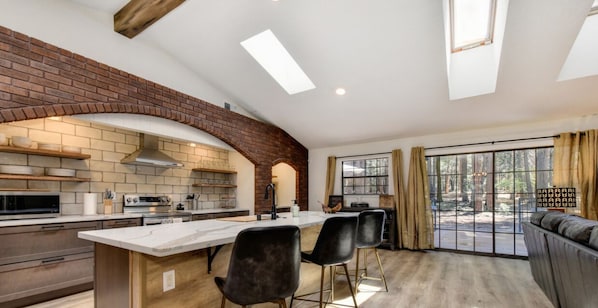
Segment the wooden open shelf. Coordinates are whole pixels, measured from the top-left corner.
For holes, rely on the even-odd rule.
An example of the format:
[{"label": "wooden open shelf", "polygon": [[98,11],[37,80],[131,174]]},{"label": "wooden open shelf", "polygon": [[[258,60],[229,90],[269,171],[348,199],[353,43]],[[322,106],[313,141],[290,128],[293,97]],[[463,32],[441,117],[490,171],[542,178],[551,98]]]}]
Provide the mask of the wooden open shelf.
[{"label": "wooden open shelf", "polygon": [[193,168],[192,171],[199,172],[208,172],[219,173],[232,174],[236,174],[237,172],[238,171],[230,170],[211,169],[207,168]]},{"label": "wooden open shelf", "polygon": [[78,159],[89,159],[92,155],[87,154],[56,151],[44,150],[28,148],[22,148],[10,146],[0,146],[0,152],[4,152],[24,154],[28,154],[44,156],[56,157]]},{"label": "wooden open shelf", "polygon": [[0,179],[11,180],[30,180],[53,181],[60,181],[83,182],[89,182],[90,178],[65,177],[53,176],[48,176],[26,175],[3,174],[0,174]]},{"label": "wooden open shelf", "polygon": [[228,188],[236,188],[237,186],[238,185],[226,184],[215,184],[199,183],[195,183],[197,184],[192,184],[193,187],[211,187]]}]

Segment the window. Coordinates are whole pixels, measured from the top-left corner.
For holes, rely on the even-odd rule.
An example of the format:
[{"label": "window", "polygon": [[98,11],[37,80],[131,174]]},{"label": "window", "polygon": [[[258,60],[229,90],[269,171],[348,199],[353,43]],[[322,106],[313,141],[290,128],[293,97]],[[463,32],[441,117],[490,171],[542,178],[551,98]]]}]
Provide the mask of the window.
[{"label": "window", "polygon": [[388,194],[388,158],[374,158],[372,159],[366,159],[346,161],[342,162],[342,171],[343,195],[349,195],[376,194]]},{"label": "window", "polygon": [[458,52],[464,50],[493,43],[496,8],[496,0],[449,0],[450,11],[451,33],[451,44],[452,52]]},{"label": "window", "polygon": [[435,233],[435,246],[440,248],[496,255],[505,255],[528,256],[523,237],[521,223],[528,220],[532,213],[536,211],[535,194],[537,188],[547,188],[552,186],[553,147],[538,148],[437,156],[428,156],[427,160]]}]

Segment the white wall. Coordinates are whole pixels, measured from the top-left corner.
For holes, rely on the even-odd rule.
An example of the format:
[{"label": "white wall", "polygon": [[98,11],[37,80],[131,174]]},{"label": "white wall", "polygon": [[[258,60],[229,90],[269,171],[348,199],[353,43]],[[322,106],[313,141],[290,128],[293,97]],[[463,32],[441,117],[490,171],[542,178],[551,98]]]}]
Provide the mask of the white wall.
[{"label": "white wall", "polygon": [[[395,149],[402,149],[404,165],[404,179],[407,180],[411,148],[417,146],[423,146],[427,148],[455,145],[497,141],[548,136],[552,136],[564,132],[592,129],[598,128],[598,115],[584,117],[525,124],[452,133],[430,135],[376,142],[324,148],[309,149],[309,198],[308,202],[310,210],[320,210],[319,202],[323,199],[326,177],[327,157],[333,155],[338,157],[355,155],[357,159],[366,154],[375,153],[389,153]],[[520,148],[552,145],[552,139],[548,138],[531,141],[502,143],[442,149],[426,150],[426,155],[433,155],[491,150]],[[337,159],[337,168],[334,194],[341,194],[341,180],[340,159]]]},{"label": "white wall", "polygon": [[277,206],[290,206],[294,203],[291,201],[296,199],[296,171],[289,165],[285,163],[280,163],[272,167],[272,174],[273,178],[272,181],[276,186],[276,190]]},{"label": "white wall", "polygon": [[254,215],[255,203],[255,168],[253,164],[238,152],[231,152],[229,154],[229,163],[237,172],[237,176],[236,180],[237,186],[237,208],[242,209],[250,210],[250,215]]}]

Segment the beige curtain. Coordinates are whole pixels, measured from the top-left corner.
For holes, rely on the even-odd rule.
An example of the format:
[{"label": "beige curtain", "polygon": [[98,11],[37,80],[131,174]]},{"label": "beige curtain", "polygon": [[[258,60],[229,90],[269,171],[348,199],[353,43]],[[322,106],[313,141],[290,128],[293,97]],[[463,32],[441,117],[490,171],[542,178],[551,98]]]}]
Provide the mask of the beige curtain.
[{"label": "beige curtain", "polygon": [[403,171],[403,163],[402,150],[398,149],[392,151],[392,164],[393,168],[392,172],[394,185],[394,200],[396,212],[395,218],[397,221],[397,248],[405,248],[404,243],[406,242],[407,230],[407,207],[405,197]]},{"label": "beige curtain", "polygon": [[327,162],[326,184],[325,191],[324,200],[321,201],[325,204],[328,204],[329,196],[334,194],[334,189],[336,166],[336,157],[334,156],[329,156]]},{"label": "beige curtain", "polygon": [[409,168],[407,200],[407,216],[406,220],[407,234],[404,244],[405,248],[414,249],[434,249],[434,237],[431,205],[429,197],[429,185],[426,164],[423,147],[414,147],[411,151],[411,155]]},{"label": "beige curtain", "polygon": [[584,132],[568,133],[563,133],[554,138],[553,185],[560,187],[576,187],[580,201],[579,207],[580,207],[581,216],[594,220],[598,220],[598,184],[597,180],[598,164],[598,130],[589,130]]}]

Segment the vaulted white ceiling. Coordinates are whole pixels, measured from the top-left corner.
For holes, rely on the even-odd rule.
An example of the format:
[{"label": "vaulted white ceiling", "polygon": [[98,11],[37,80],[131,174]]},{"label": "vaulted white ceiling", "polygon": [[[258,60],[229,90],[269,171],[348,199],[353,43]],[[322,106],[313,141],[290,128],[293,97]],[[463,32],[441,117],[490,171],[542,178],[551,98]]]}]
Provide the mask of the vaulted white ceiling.
[{"label": "vaulted white ceiling", "polygon": [[[128,1],[124,0],[1,0],[0,25],[40,39],[222,106],[227,102],[232,104],[233,109],[279,126],[308,148],[313,148],[492,127],[581,116],[598,113],[598,77],[592,76],[557,82],[561,69],[588,13],[592,0],[510,0],[495,93],[449,101],[442,0],[386,0],[370,1],[348,0],[188,0],[132,40],[113,32],[112,17]],[[276,83],[241,46],[239,42],[270,28],[313,82],[317,88],[291,96]],[[336,87],[344,87],[347,92],[343,97],[335,94]]]}]

